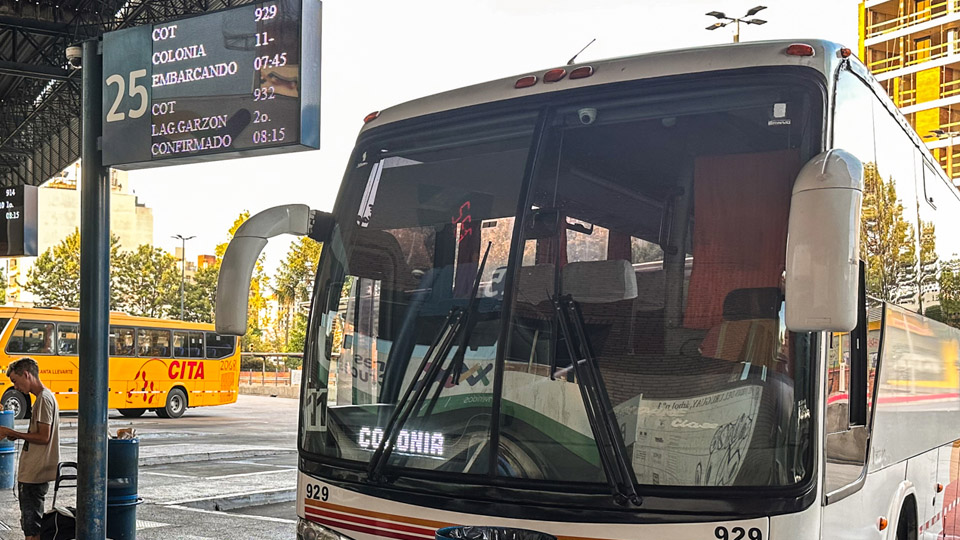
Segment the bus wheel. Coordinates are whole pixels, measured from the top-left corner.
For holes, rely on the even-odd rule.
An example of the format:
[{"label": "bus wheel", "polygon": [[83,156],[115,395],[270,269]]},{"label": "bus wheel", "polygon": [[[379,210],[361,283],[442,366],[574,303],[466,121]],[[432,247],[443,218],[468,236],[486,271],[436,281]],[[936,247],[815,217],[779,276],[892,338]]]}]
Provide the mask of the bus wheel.
[{"label": "bus wheel", "polygon": [[142,416],[147,410],[143,408],[125,408],[123,409],[118,409],[118,411],[122,416],[130,418],[136,418]]},{"label": "bus wheel", "polygon": [[4,394],[1,401],[5,410],[10,410],[14,411],[14,419],[23,419],[27,417],[29,413],[30,405],[29,400],[20,392],[13,389],[9,389]]},{"label": "bus wheel", "polygon": [[915,502],[911,495],[905,502],[898,520],[898,524],[896,538],[898,540],[917,540],[917,519],[916,517]]},{"label": "bus wheel", "polygon": [[161,409],[156,409],[157,415],[162,418],[178,418],[182,416],[187,408],[187,397],[183,390],[179,388],[173,388],[168,393],[165,407]]}]

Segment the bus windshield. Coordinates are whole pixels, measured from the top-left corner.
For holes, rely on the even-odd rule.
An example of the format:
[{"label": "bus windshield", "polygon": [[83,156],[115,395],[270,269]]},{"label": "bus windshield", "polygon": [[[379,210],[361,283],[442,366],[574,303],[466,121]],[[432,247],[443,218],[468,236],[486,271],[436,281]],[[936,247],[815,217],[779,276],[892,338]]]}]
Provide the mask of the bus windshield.
[{"label": "bus windshield", "polygon": [[[598,96],[554,98],[507,113],[449,115],[446,120],[381,128],[360,141],[337,211],[338,224],[321,263],[306,359],[301,448],[306,453],[363,469],[389,445],[382,469],[411,477],[428,471],[499,477],[506,481],[602,484],[611,480],[598,439],[598,424],[614,434],[631,481],[639,486],[771,487],[795,485],[811,475],[813,335],[788,332],[784,327],[782,286],[791,186],[801,166],[821,149],[821,90],[797,77],[759,75],[650,83]],[[611,413],[596,420],[589,411],[605,403]],[[557,317],[562,305],[570,307],[568,321]],[[585,388],[591,380],[596,399]]]}]

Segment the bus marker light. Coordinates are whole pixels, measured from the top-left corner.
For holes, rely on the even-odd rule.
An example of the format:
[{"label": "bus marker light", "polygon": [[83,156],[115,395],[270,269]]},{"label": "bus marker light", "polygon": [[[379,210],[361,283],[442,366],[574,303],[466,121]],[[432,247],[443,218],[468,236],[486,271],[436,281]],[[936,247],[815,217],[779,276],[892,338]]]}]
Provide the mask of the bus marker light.
[{"label": "bus marker light", "polygon": [[880,531],[882,531],[886,529],[888,525],[888,521],[885,517],[880,517],[878,521],[878,527]]},{"label": "bus marker light", "polygon": [[380,113],[380,111],[375,111],[373,112],[368,114],[363,120],[364,124],[368,123],[374,120],[379,117]]},{"label": "bus marker light", "polygon": [[532,75],[518,79],[515,84],[515,88],[525,88],[533,86],[537,81],[537,77]]},{"label": "bus marker light", "polygon": [[852,50],[848,48],[843,48],[841,49],[840,50],[840,56],[843,58],[847,58],[851,56],[852,54]]},{"label": "bus marker light", "polygon": [[793,44],[787,47],[786,52],[788,55],[801,56],[814,56],[815,51],[814,51],[813,47],[807,44]]},{"label": "bus marker light", "polygon": [[594,73],[594,69],[590,66],[583,66],[573,70],[570,74],[570,80],[579,79],[589,77]]},{"label": "bus marker light", "polygon": [[557,82],[564,78],[566,74],[566,70],[562,68],[557,68],[548,71],[545,73],[543,79],[545,83]]},{"label": "bus marker light", "polygon": [[942,492],[944,488],[943,484],[939,483],[937,483],[936,487],[936,491],[937,493],[941,493]]}]

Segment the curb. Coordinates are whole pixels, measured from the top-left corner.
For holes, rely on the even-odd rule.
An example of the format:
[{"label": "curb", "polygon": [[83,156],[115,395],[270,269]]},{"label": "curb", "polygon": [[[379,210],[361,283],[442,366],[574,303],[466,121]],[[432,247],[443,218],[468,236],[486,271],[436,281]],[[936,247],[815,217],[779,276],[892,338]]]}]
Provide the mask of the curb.
[{"label": "curb", "polygon": [[296,489],[281,488],[272,490],[239,494],[230,496],[178,501],[161,504],[166,507],[175,506],[223,512],[241,508],[294,501],[296,500]]},{"label": "curb", "polygon": [[278,455],[292,452],[292,450],[280,449],[253,449],[255,450],[218,451],[202,453],[195,453],[176,455],[141,456],[138,460],[138,466],[142,467],[147,466],[209,461],[220,459],[232,459]]}]

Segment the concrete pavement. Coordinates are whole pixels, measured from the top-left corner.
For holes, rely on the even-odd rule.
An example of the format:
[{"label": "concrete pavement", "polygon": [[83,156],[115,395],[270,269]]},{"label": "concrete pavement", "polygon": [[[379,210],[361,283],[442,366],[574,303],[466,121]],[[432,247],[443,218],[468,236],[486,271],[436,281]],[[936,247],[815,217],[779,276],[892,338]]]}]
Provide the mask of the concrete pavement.
[{"label": "concrete pavement", "polygon": [[[111,433],[122,427],[136,427],[140,441],[139,493],[144,502],[138,508],[137,538],[142,540],[157,539],[295,539],[296,437],[298,400],[242,394],[236,404],[214,407],[191,409],[180,419],[161,419],[149,412],[139,419],[124,418],[112,411],[109,422]],[[0,491],[0,539],[21,539],[18,504],[12,489]],[[64,413],[61,417],[61,461],[76,460],[76,414]],[[62,488],[56,504],[75,506],[75,488]],[[46,502],[49,510],[52,498],[52,486]]]}]

